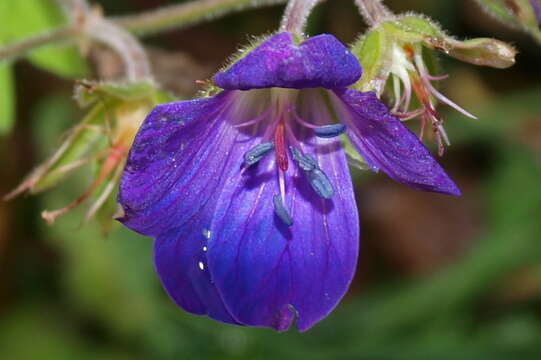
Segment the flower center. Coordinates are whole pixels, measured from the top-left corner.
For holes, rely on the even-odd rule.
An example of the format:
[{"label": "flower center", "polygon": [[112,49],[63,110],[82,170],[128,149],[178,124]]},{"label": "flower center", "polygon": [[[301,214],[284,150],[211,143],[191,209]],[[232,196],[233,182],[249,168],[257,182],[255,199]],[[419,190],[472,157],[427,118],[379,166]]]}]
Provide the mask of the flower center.
[{"label": "flower center", "polygon": [[[324,103],[324,99],[308,99],[314,94],[318,94],[317,90],[308,90],[309,95],[297,90],[274,88],[265,91],[270,91],[270,101],[267,96],[265,108],[257,115],[249,120],[236,125],[237,128],[252,126],[259,126],[260,122],[264,124],[260,143],[245,153],[244,160],[243,172],[248,171],[274,150],[279,193],[274,196],[273,201],[276,216],[288,227],[294,224],[286,205],[286,173],[291,167],[291,163],[296,164],[317,195],[325,199],[331,199],[335,192],[334,187],[325,173],[318,165],[315,154],[305,153],[302,143],[314,136],[321,138],[328,139],[340,136],[347,128],[342,124],[332,124],[330,116],[317,116],[317,110],[306,111],[307,104],[319,104],[319,106]],[[300,140],[294,133],[299,132],[305,133],[305,129],[309,130],[312,136],[303,136]],[[308,119],[303,119],[302,114]]]}]

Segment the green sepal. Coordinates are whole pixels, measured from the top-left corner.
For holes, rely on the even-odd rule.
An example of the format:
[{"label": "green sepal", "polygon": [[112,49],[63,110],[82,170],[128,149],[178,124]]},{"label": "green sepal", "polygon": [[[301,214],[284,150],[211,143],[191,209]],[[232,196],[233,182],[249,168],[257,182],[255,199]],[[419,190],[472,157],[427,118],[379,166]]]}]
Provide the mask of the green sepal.
[{"label": "green sepal", "polygon": [[384,28],[377,28],[369,32],[357,41],[351,48],[352,53],[358,58],[363,68],[363,74],[361,78],[354,86],[357,89],[363,91],[368,91],[374,88],[373,80],[380,78],[386,79],[386,73],[385,66],[388,61],[390,48],[388,45],[390,41],[386,35]]},{"label": "green sepal", "polygon": [[454,46],[450,47],[448,54],[454,58],[477,65],[489,66],[495,68],[504,69],[514,65],[517,52],[513,47],[499,40],[487,38],[478,38],[464,41],[453,41]]},{"label": "green sepal", "polygon": [[72,164],[88,154],[98,141],[102,140],[106,137],[102,132],[102,127],[107,115],[106,105],[98,102],[84,118],[82,122],[75,127],[49,160],[35,170],[43,173],[29,190],[33,194],[39,193],[56,185],[67,177],[75,168],[68,171],[64,171],[65,166]]},{"label": "green sepal", "polygon": [[388,21],[381,24],[381,27],[384,28],[387,35],[388,36],[397,40],[401,43],[405,43],[414,44],[427,42],[428,38],[439,39],[444,39],[446,36],[438,25],[425,17],[420,15],[407,15],[398,18],[392,21]]},{"label": "green sepal", "polygon": [[153,98],[158,90],[157,89],[156,84],[151,81],[144,81],[132,83],[101,82],[81,81],[76,85],[74,96],[80,106],[85,107],[105,99],[110,100],[136,101],[151,98]]}]

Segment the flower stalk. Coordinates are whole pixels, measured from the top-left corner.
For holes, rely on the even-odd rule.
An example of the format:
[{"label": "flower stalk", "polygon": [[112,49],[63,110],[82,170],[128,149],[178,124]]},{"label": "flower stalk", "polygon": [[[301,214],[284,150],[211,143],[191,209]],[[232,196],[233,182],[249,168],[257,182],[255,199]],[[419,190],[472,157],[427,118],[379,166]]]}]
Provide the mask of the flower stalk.
[{"label": "flower stalk", "polygon": [[[85,23],[86,14],[92,12],[87,3],[81,0],[59,0],[60,4],[71,19],[71,24],[44,34],[40,34],[6,46],[0,49],[0,61],[23,56],[29,52],[38,48],[63,41],[75,41],[78,37],[85,36],[90,37],[95,36],[94,40],[104,42],[118,52],[124,59],[126,50],[137,58],[141,55],[140,49],[133,45],[135,38],[129,39],[126,31],[135,33],[139,35],[145,35],[167,30],[174,28],[178,29],[247,9],[280,4],[287,0],[195,0],[191,2],[154,9],[143,13],[108,18],[104,18],[100,26],[96,29],[89,28],[85,34],[81,29]],[[137,66],[129,66],[130,77],[138,77],[145,72],[145,65],[141,64]],[[109,39],[111,29],[116,39]],[[119,43],[119,38],[123,39],[124,45]],[[119,33],[124,30],[124,34]]]},{"label": "flower stalk", "polygon": [[75,27],[71,25],[61,27],[52,31],[43,33],[30,37],[19,42],[15,42],[4,47],[0,47],[0,61],[19,57],[24,55],[33,50],[49,44],[63,41],[71,39],[77,34]]},{"label": "flower stalk", "polygon": [[368,25],[373,26],[378,24],[393,17],[392,12],[383,4],[382,0],[355,0],[356,3],[359,9],[361,14]]},{"label": "flower stalk", "polygon": [[195,0],[195,1],[163,7],[138,14],[115,17],[111,19],[117,25],[131,32],[141,35],[151,34],[173,28],[178,29],[182,28],[202,22],[221,17],[230,13],[238,12],[247,9],[268,6],[284,3],[287,0]]},{"label": "flower stalk", "polygon": [[290,0],[287,6],[283,17],[281,22],[280,31],[286,31],[295,34],[303,35],[309,15],[313,9],[321,0]]},{"label": "flower stalk", "polygon": [[90,12],[83,22],[82,32],[93,40],[105,44],[115,51],[121,58],[125,66],[125,71],[126,79],[131,82],[135,82],[152,78],[150,62],[145,50],[139,41],[130,33],[113,23],[107,20],[100,14],[96,12]]}]

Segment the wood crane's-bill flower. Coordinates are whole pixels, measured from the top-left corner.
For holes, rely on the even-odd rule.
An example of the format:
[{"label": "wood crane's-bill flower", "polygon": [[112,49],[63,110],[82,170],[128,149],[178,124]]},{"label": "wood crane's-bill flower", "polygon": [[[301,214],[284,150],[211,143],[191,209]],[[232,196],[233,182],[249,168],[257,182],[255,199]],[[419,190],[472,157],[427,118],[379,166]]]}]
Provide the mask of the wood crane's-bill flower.
[{"label": "wood crane's-bill flower", "polygon": [[296,315],[299,331],[305,331],[330,313],[346,292],[354,274],[358,257],[359,229],[358,213],[347,161],[340,138],[346,135],[372,169],[380,170],[399,182],[418,189],[456,195],[460,191],[421,142],[370,92],[362,92],[347,88],[361,77],[362,70],[358,60],[332,35],[319,35],[298,43],[290,33],[283,32],[264,41],[214,78],[216,85],[224,90],[215,96],[157,106],[145,120],[133,144],[120,185],[119,202],[125,212],[121,221],[131,229],[154,238],[155,266],[166,291],[179,306],[191,313],[205,315],[223,322],[248,326],[270,327],[280,331],[287,330]]}]

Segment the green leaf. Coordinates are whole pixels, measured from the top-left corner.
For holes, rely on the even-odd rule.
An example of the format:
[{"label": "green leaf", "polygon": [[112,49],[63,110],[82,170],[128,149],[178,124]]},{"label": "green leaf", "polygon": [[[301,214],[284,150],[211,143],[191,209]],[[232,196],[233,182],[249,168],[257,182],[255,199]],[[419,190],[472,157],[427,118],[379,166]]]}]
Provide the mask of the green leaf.
[{"label": "green leaf", "polygon": [[[3,25],[0,29],[0,44],[8,44],[43,32],[50,31],[65,24],[66,20],[56,1],[48,0],[2,0],[0,3],[0,21]],[[88,72],[88,68],[85,61],[81,56],[75,46],[58,45],[54,44],[43,48],[37,49],[28,56],[29,61],[36,66],[50,72],[52,72],[60,76],[72,78],[85,76]]]},{"label": "green leaf", "polygon": [[8,133],[11,129],[13,125],[15,107],[14,90],[13,73],[11,65],[7,64],[0,64],[0,135]]}]

